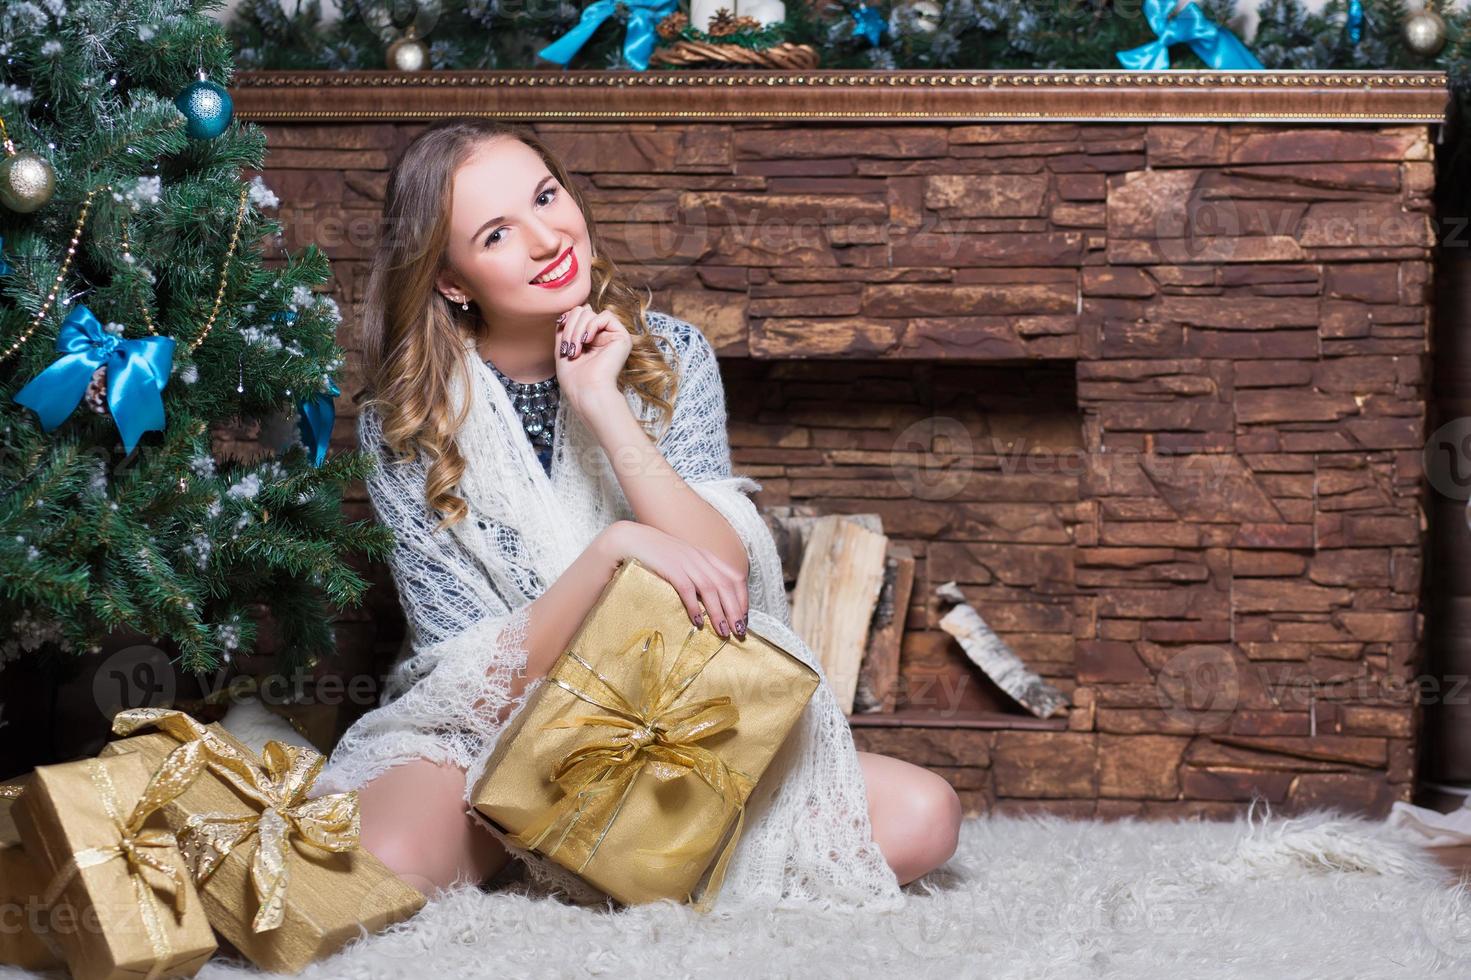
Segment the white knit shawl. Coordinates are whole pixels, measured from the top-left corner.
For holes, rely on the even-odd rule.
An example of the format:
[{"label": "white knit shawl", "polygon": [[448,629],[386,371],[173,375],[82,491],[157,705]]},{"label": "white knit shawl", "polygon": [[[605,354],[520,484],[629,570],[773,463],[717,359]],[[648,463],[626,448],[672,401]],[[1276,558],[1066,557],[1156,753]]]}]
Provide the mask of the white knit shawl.
[{"label": "white knit shawl", "polygon": [[[500,733],[545,678],[534,678],[519,698],[509,696],[511,679],[525,674],[526,609],[608,524],[634,516],[603,449],[564,398],[558,411],[550,476],[542,468],[502,385],[466,338],[465,353],[472,378],[470,414],[457,440],[468,464],[458,492],[466,499],[470,515],[452,528],[436,534],[425,498],[424,460],[398,461],[383,444],[380,419],[370,410],[359,418],[359,444],[381,460],[367,487],[377,519],[397,532],[391,570],[412,632],[412,650],[391,669],[380,705],[363,716],[341,738],[314,789],[314,794],[360,787],[384,769],[415,758],[452,762],[467,769],[466,802]],[[824,680],[748,802],[747,817],[716,910],[752,901],[765,905],[814,902],[836,909],[893,908],[903,900],[898,882],[872,838],[863,776],[849,726],[811,649],[792,632],[780,561],[768,529],[748,495],[761,485],[731,472],[724,391],[714,350],[699,329],[667,314],[648,312],[649,327],[678,361],[679,381],[673,420],[658,432],[657,446],[677,473],[731,523],[744,543],[750,563],[748,626],[817,669]],[[587,903],[600,897],[575,877],[491,831],[531,872],[533,887]],[[657,413],[632,391],[628,402],[638,417],[653,421]]]}]

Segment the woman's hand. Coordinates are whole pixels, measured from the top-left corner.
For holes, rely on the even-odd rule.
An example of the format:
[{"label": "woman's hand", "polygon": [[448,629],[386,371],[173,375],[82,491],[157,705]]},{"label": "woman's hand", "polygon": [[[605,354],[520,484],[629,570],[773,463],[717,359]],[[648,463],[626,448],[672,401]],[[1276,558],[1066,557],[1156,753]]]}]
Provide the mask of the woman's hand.
[{"label": "woman's hand", "polygon": [[610,393],[617,393],[617,379],[625,364],[632,347],[631,333],[612,310],[597,312],[584,303],[562,314],[557,331],[558,353],[556,360],[556,373],[561,390],[581,415],[584,407]]},{"label": "woman's hand", "polygon": [[717,633],[728,639],[733,632],[738,639],[745,640],[748,598],[745,578],[710,550],[693,545],[652,526],[632,521],[617,521],[604,532],[610,550],[616,559],[635,558],[673,585],[680,596],[694,625],[701,628],[703,621],[700,606],[702,602]]}]

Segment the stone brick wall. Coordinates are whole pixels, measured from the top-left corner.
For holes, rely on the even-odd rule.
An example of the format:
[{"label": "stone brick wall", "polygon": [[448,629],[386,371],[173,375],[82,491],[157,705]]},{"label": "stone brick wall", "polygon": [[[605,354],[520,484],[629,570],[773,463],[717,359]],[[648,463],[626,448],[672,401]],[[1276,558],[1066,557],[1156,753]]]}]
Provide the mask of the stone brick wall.
[{"label": "stone brick wall", "polygon": [[[1424,632],[1419,600],[1425,532],[1422,463],[1429,347],[1433,143],[1425,125],[810,123],[534,123],[578,177],[614,256],[651,284],[657,306],[701,325],[723,356],[735,465],[764,483],[758,504],[809,503],[831,512],[873,512],[920,558],[902,658],[907,701],[891,719],[854,719],[859,747],[902,756],[946,775],[973,810],[1046,810],[1074,815],[1233,816],[1256,794],[1287,812],[1328,804],[1376,815],[1410,794],[1419,721],[1412,690]],[[421,123],[270,124],[267,182],[280,196],[293,250],[314,240],[332,256],[349,351],[387,168]],[[1066,719],[1031,720],[971,667],[942,630],[934,586],[951,579],[1028,663],[1071,696]],[[344,671],[385,662],[397,649],[403,625],[385,569],[370,608],[341,622]],[[353,365],[348,366],[335,445],[353,445]],[[346,505],[356,517],[370,514],[359,491]]]}]

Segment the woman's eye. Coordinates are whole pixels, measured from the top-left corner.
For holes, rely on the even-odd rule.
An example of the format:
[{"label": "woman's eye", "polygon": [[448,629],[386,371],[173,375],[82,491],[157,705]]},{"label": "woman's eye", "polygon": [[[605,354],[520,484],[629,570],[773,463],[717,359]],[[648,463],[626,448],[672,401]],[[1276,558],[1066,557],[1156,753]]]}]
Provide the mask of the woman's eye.
[{"label": "woman's eye", "polygon": [[[497,242],[496,236],[500,235],[500,229],[496,229],[485,241],[484,246],[489,247]],[[554,188],[549,188],[536,198],[539,202],[542,197],[549,195],[555,197],[556,191]]]}]

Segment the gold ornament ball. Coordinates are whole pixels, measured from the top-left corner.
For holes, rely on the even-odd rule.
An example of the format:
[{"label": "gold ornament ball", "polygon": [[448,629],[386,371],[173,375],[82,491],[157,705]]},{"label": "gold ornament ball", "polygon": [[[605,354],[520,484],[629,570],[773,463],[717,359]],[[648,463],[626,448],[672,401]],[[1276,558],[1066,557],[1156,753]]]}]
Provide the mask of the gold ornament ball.
[{"label": "gold ornament ball", "polygon": [[1445,45],[1447,38],[1447,26],[1443,18],[1433,10],[1423,9],[1408,16],[1404,22],[1402,30],[1403,41],[1410,50],[1422,56],[1429,57],[1438,54]]},{"label": "gold ornament ball", "polygon": [[403,71],[417,71],[425,69],[429,62],[429,52],[427,46],[416,37],[406,36],[395,41],[387,48],[386,61],[389,69]]},{"label": "gold ornament ball", "polygon": [[20,213],[31,213],[45,205],[51,198],[55,185],[55,173],[50,163],[38,155],[28,151],[19,151],[0,161],[0,203],[10,210]]}]

